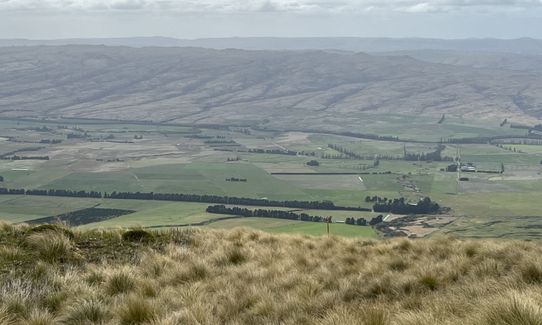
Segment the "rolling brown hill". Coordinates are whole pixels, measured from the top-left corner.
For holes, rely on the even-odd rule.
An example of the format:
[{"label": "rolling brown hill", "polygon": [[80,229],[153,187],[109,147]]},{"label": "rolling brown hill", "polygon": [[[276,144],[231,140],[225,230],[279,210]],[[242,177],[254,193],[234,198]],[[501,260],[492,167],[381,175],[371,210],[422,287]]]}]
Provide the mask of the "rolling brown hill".
[{"label": "rolling brown hill", "polygon": [[69,46],[0,47],[0,117],[61,116],[131,120],[144,120],[191,123],[262,123],[311,127],[314,121],[328,121],[339,129],[346,120],[354,124],[368,113],[398,114],[439,116],[443,113],[471,118],[513,118],[517,120],[536,120],[542,116],[542,79],[538,70],[520,71],[490,67],[477,68],[419,61],[408,56],[374,56],[361,53],[322,51],[267,51],[217,50],[197,48],[140,48],[73,45]]}]

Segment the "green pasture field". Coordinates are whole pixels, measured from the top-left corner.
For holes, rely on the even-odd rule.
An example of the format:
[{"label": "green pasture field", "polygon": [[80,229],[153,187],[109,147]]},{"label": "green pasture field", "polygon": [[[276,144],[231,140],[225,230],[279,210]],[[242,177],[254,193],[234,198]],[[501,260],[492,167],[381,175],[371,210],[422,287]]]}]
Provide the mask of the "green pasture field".
[{"label": "green pasture field", "polygon": [[[14,184],[28,186],[33,183],[46,183],[41,188],[58,188],[96,190],[109,192],[114,191],[145,191],[191,193],[242,196],[273,199],[330,200],[339,205],[352,206],[366,206],[363,200],[368,195],[378,195],[392,198],[410,192],[399,182],[402,178],[400,174],[371,175],[359,175],[364,180],[357,185],[356,175],[348,175],[359,188],[345,188],[341,183],[345,175],[323,177],[325,186],[317,184],[323,176],[301,176],[306,179],[304,184],[279,179],[250,164],[238,163],[221,164],[216,162],[208,164],[177,164],[153,166],[122,171],[98,173],[74,173],[63,177],[57,177],[56,171],[61,176],[66,171],[56,170],[32,172],[28,171],[15,172],[25,174]],[[437,193],[435,194],[456,193],[456,173],[435,172],[427,175],[408,175],[406,179],[420,190],[419,195]],[[247,183],[225,181],[226,176],[231,177],[248,178]],[[55,179],[47,184],[49,178]],[[513,184],[512,180],[503,182]],[[538,186],[536,181],[531,186]],[[402,162],[405,166],[411,163]],[[316,186],[310,186],[312,181]]]},{"label": "green pasture field", "polygon": [[542,145],[517,145],[515,144],[511,145],[506,144],[502,145],[506,148],[509,148],[516,149],[516,152],[520,152],[529,154],[533,154],[538,155],[542,158]]},{"label": "green pasture field", "polygon": [[0,219],[9,222],[22,222],[43,217],[52,216],[95,206],[101,201],[95,199],[75,198],[52,197],[34,196],[4,195],[0,197]]},{"label": "green pasture field", "polygon": [[[539,163],[542,158],[542,152],[538,152],[534,150],[528,153],[525,150],[525,153],[514,152],[488,144],[460,144],[462,145],[447,144],[443,154],[445,156],[450,156],[455,157],[457,152],[457,148],[460,148],[461,160],[465,162],[486,163],[500,164],[501,162],[507,164],[534,164]],[[532,147],[530,146],[524,146],[527,147]],[[539,147],[537,146],[531,146],[534,147]]]},{"label": "green pasture field", "polygon": [[[317,157],[291,156],[256,154],[249,155],[241,154],[240,157],[245,161],[253,164],[269,172],[280,173],[280,172],[329,173],[339,173],[343,172],[356,173],[364,173],[383,172],[388,171],[396,173],[412,173],[436,171],[447,166],[450,163],[444,162],[409,162],[398,160],[380,160],[378,167],[373,167],[374,160],[340,159],[322,159]],[[319,162],[320,166],[307,166],[306,163],[313,159]],[[237,155],[231,154],[232,158]]]},{"label": "green pasture field", "polygon": [[458,188],[457,183],[458,185],[457,178],[457,173],[441,172],[436,172],[432,174],[432,178],[431,189],[430,193],[435,194],[440,194],[453,195],[457,194]]},{"label": "green pasture field", "polygon": [[[274,233],[280,233],[303,234],[317,236],[327,235],[327,227],[326,223],[307,222],[283,220],[267,218],[240,218],[220,221],[210,224],[205,227],[222,229],[224,228],[228,229],[240,227],[248,227]],[[357,226],[341,224],[330,224],[330,234],[333,235],[349,237],[374,237],[377,235],[372,228],[363,226]]]},{"label": "green pasture field", "polygon": [[295,213],[305,213],[310,215],[325,216],[332,216],[332,221],[344,221],[347,217],[362,218],[366,219],[368,221],[375,217],[379,215],[380,213],[360,211],[345,211],[331,210],[333,211],[327,210],[300,210]]},{"label": "green pasture field", "polygon": [[396,157],[403,157],[405,148],[406,148],[407,153],[426,153],[434,151],[438,145],[434,144],[412,143],[405,143],[385,141],[363,140],[359,140],[357,141],[352,141],[344,143],[340,143],[339,145],[357,154],[364,155],[382,155]]},{"label": "green pasture field", "polygon": [[[180,164],[153,166],[130,169],[125,171],[105,172],[101,173],[77,172],[56,180],[42,187],[49,188],[83,189],[110,192],[115,191],[139,191],[169,193],[184,193],[207,194],[237,196],[258,198],[265,197],[276,199],[285,199],[293,197],[309,198],[303,191],[271,176],[263,170],[251,164],[241,163],[196,163],[192,164]],[[239,178],[246,178],[248,182],[229,182],[225,180],[232,177]]]},{"label": "green pasture field", "polygon": [[401,187],[398,182],[399,175],[394,174],[386,174],[382,175],[360,175],[368,191],[378,191],[393,192],[400,191]]},{"label": "green pasture field", "polygon": [[[352,117],[361,119],[365,122],[361,124],[350,124],[346,119],[343,129],[347,126],[349,132],[376,134],[390,136],[398,136],[402,139],[411,139],[419,141],[440,141],[441,139],[475,137],[503,135],[525,135],[527,130],[517,129],[512,129],[507,126],[503,127],[499,126],[502,120],[488,120],[478,121],[474,120],[448,116],[442,124],[438,124],[440,116],[431,117],[423,116],[410,116],[398,114],[375,114],[359,113]],[[293,124],[280,126],[285,129],[298,129],[300,125]]]},{"label": "green pasture field", "polygon": [[[102,222],[89,224],[82,226],[85,228],[92,228],[101,227],[105,228],[118,227],[130,227],[139,226],[143,227],[156,226],[171,226],[188,224],[200,222],[215,218],[217,216],[205,212],[205,209],[210,205],[205,203],[177,202],[162,202],[153,206],[140,210],[134,213],[107,220]],[[118,203],[113,201],[121,201],[119,200],[108,200],[108,202],[100,206],[109,208],[113,207],[118,208]],[[159,202],[151,201],[154,204]]]},{"label": "green pasture field", "polygon": [[333,173],[348,172],[358,173],[369,172],[374,172],[383,171],[383,168],[374,168],[373,165],[374,161],[361,160],[339,159],[321,159],[315,158],[321,165],[317,167],[313,167],[315,172]]},{"label": "green pasture field", "polygon": [[[69,171],[56,168],[42,170],[11,172],[8,176],[10,187],[32,188],[32,184],[40,184],[39,188],[50,189],[92,190],[106,192],[118,191],[209,194],[282,200],[331,200],[341,205],[358,206],[361,199],[365,197],[367,191],[399,192],[403,189],[397,183],[397,175],[361,175],[362,182],[354,175],[320,176],[274,176],[252,164],[237,162],[232,163],[200,163],[160,165],[109,172],[75,172],[65,175]],[[228,182],[225,178],[246,178],[248,182]],[[425,176],[412,176],[421,184]],[[296,177],[301,179],[296,182]]]},{"label": "green pasture field", "polygon": [[[521,129],[513,129],[506,127],[499,127],[500,121],[475,121],[458,118],[446,117],[444,123],[438,124],[439,117],[406,116],[395,114],[359,114],[365,122],[362,128],[354,128],[351,132],[368,133],[394,136],[398,135],[403,139],[413,139],[419,141],[438,141],[442,138],[455,138],[502,135],[525,135],[526,131]],[[113,121],[96,121],[80,119],[48,120],[31,121],[11,119],[2,119],[0,123],[1,129],[8,128],[40,127],[45,125],[52,128],[59,126],[78,127],[91,132],[144,132],[154,131],[158,133],[176,132],[180,134],[185,133],[197,132],[197,127],[183,126],[168,124],[161,125]],[[247,145],[255,144],[260,145],[257,141],[248,140]],[[212,133],[217,130],[205,130]],[[326,141],[325,146],[330,142]]]},{"label": "green pasture field", "polygon": [[[0,199],[0,220],[16,223],[28,221],[39,218],[61,214],[92,207],[135,210],[134,213],[100,222],[87,224],[79,227],[84,229],[95,228],[140,227],[161,226],[170,227],[203,222],[218,218],[224,217],[224,215],[210,214],[204,211],[211,204],[203,203],[156,201],[77,198],[7,195],[2,195]],[[347,217],[364,217],[367,221],[378,214],[368,212],[324,210],[299,210],[287,208],[245,206],[250,209],[273,209],[294,210],[298,213],[306,213],[311,215],[332,216],[334,220],[343,220]],[[243,221],[255,219],[260,220],[263,225],[272,221],[278,228],[274,230],[272,229],[260,228],[265,231],[288,232],[288,224],[296,224],[292,231],[309,234],[318,234],[311,222],[298,222],[288,220],[261,218],[242,218],[237,220]],[[349,227],[364,229],[363,236],[371,232],[363,227],[357,227],[338,224],[333,224],[332,229],[336,228],[346,235],[350,235],[347,231]],[[220,222],[212,223],[213,227],[223,226],[230,227],[233,222],[225,223]],[[306,223],[311,225],[302,226]]]},{"label": "green pasture field", "polygon": [[363,182],[358,175],[276,175],[275,177],[290,183],[294,186],[309,189],[335,189],[360,190],[365,190],[366,188]]},{"label": "green pasture field", "polygon": [[533,216],[542,215],[542,200],[539,199],[542,197],[542,191],[536,192],[521,192],[493,192],[471,193],[462,193],[455,195],[447,195],[437,194],[431,195],[435,200],[445,206],[452,207],[456,215],[461,216],[501,217],[526,216]]},{"label": "green pasture field", "polygon": [[242,160],[252,163],[275,163],[279,164],[292,163],[304,165],[308,161],[315,158],[304,157],[302,156],[298,156],[282,155],[274,154],[242,153],[231,153],[232,157],[236,155],[242,158]]},{"label": "green pasture field", "polygon": [[499,183],[505,184],[504,185],[512,187],[514,190],[524,192],[542,192],[542,181],[540,178],[533,180],[505,180]]},{"label": "green pasture field", "polygon": [[364,200],[368,192],[366,191],[339,190],[311,189],[305,189],[305,192],[311,196],[315,200],[329,200],[340,206],[349,206],[356,207],[360,206],[362,207],[366,207]]},{"label": "green pasture field", "polygon": [[347,141],[351,141],[356,138],[342,136],[325,134],[309,133],[308,132],[306,140],[300,141],[296,143],[295,141],[284,145],[286,147],[290,150],[298,151],[313,152],[320,154],[338,154],[340,153],[328,147],[328,144],[335,143],[342,143]]},{"label": "green pasture field", "polygon": [[447,116],[442,124],[438,124],[439,117],[434,118],[417,116],[408,116],[397,114],[362,114],[363,118],[366,122],[358,132],[363,133],[370,133],[394,136],[398,136],[402,139],[414,139],[420,141],[439,141],[440,139],[455,138],[477,137],[503,135],[525,135],[527,130],[518,129],[514,129],[507,127],[498,127],[502,121],[496,120],[491,120],[479,121]]},{"label": "green pasture field", "polygon": [[58,189],[81,190],[106,192],[119,191],[127,191],[131,192],[144,191],[145,189],[137,180],[135,175],[127,171],[115,171],[113,172],[104,172],[100,173],[92,172],[75,172],[56,179],[40,187],[46,189]]},{"label": "green pasture field", "polygon": [[473,238],[495,238],[518,239],[528,240],[533,239],[542,240],[542,216],[532,216],[528,215],[526,216],[504,217],[500,216],[484,217],[463,217],[459,218],[451,224],[443,228],[442,232],[455,236]]},{"label": "green pasture field", "polygon": [[[251,164],[241,163],[198,163],[176,166],[162,166],[158,168],[151,167],[134,170],[134,174],[138,177],[143,187],[158,192],[171,192],[224,195],[232,196],[275,199],[284,200],[293,197],[308,197],[300,188],[290,186],[286,183],[270,175],[263,170]],[[229,182],[225,180],[230,177],[247,179],[247,182]]]},{"label": "green pasture field", "polygon": [[84,119],[71,119],[49,120],[45,119],[32,121],[33,120],[19,119],[0,119],[0,128],[5,129],[16,128],[20,129],[25,128],[37,128],[45,126],[57,130],[57,126],[68,127],[76,127],[86,131],[97,132],[124,131],[136,132],[141,131],[167,131],[192,132],[197,129],[188,126],[170,125],[162,124],[164,125],[136,123],[115,121],[97,120],[93,121]]}]

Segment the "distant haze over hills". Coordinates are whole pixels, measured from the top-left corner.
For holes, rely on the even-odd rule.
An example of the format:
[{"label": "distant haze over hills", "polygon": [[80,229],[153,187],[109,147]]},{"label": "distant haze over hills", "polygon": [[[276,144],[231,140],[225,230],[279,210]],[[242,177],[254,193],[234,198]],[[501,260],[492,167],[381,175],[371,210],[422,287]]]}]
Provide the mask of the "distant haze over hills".
[{"label": "distant haze over hills", "polygon": [[[438,52],[425,61],[417,60],[403,53],[378,55],[338,51],[272,51],[220,50],[198,48],[156,47],[141,48],[81,45],[63,46],[28,46],[0,48],[0,116],[9,117],[61,116],[185,123],[258,123],[273,126],[347,128],[360,125],[364,114],[396,114],[433,116],[437,118],[444,114],[473,118],[511,118],[517,121],[535,121],[542,116],[542,68],[538,56],[513,55],[514,60],[502,61],[510,54],[491,54],[493,62],[477,68],[476,56],[466,58],[454,52]],[[428,55],[421,52],[411,52],[419,56]],[[520,59],[531,60],[521,65]],[[451,65],[444,61],[456,60]]]},{"label": "distant haze over hills", "polygon": [[149,46],[168,47],[198,47],[220,49],[233,48],[251,50],[293,50],[330,49],[359,52],[383,52],[407,50],[445,50],[498,52],[542,55],[542,40],[528,38],[514,39],[457,39],[453,40],[414,38],[365,38],[347,37],[325,38],[278,38],[266,37],[244,38],[213,38],[189,40],[161,37],[135,37],[133,38],[80,39],[34,40],[17,39],[7,40],[0,40],[0,46],[60,45],[99,45],[145,47]]}]

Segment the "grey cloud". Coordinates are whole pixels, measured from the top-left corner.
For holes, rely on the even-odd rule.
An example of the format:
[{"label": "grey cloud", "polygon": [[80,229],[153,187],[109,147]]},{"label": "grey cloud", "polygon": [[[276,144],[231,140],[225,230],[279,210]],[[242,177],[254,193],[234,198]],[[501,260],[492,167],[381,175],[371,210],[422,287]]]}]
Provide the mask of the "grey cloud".
[{"label": "grey cloud", "polygon": [[116,1],[112,3],[110,7],[113,9],[122,10],[129,10],[142,9],[146,7],[147,3],[146,1],[142,0],[125,0],[121,1]]},{"label": "grey cloud", "polygon": [[413,12],[433,12],[459,10],[469,10],[473,8],[504,10],[515,10],[542,7],[542,0],[425,0],[340,0],[334,1],[326,0],[0,0],[0,10],[77,10],[81,11],[132,10],[146,10],[176,12],[206,12],[210,13],[247,12],[263,11],[268,12],[347,12],[386,11]]}]

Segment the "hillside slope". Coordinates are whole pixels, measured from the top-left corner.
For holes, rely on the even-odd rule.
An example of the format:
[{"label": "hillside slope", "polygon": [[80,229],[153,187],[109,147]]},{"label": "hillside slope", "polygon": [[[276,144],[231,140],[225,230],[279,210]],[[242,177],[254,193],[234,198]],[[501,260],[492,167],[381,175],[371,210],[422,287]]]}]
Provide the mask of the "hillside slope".
[{"label": "hillside slope", "polygon": [[537,72],[490,69],[479,69],[418,61],[406,56],[383,57],[360,54],[317,51],[266,51],[214,50],[194,48],[139,48],[92,46],[60,46],[56,47],[0,47],[0,116],[64,116],[132,120],[145,120],[193,123],[268,123],[285,126],[313,126],[314,121],[325,121],[339,129],[346,121],[362,121],[363,114],[373,113],[439,116],[444,113],[472,118],[512,118],[526,120],[542,117],[542,79]]},{"label": "hillside slope", "polygon": [[399,51],[378,53],[379,55],[396,56],[408,56],[425,62],[474,68],[494,69],[536,73],[542,75],[542,55],[529,55],[509,53],[474,51],[428,50],[419,50],[415,51]]},{"label": "hillside slope", "polygon": [[151,233],[129,232],[125,230],[80,232],[54,227],[33,228],[0,224],[0,324],[303,324],[539,324],[542,317],[540,286],[542,282],[541,247],[536,243],[508,241],[462,241],[445,237],[423,240],[366,241],[332,237],[320,237],[272,235],[245,229],[222,231],[174,230]]}]

